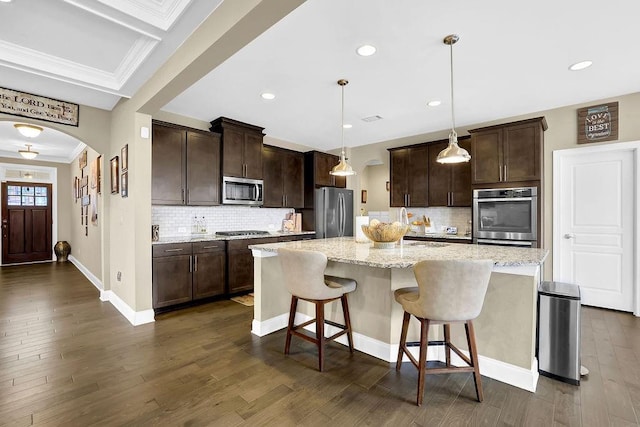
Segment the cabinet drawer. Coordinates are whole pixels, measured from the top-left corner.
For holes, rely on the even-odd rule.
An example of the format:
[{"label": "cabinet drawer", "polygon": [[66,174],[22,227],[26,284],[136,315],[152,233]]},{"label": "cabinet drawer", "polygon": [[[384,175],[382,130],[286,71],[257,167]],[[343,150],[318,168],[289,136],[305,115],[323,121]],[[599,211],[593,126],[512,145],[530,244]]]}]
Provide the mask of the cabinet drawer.
[{"label": "cabinet drawer", "polygon": [[248,250],[248,245],[254,245],[272,243],[277,243],[278,239],[276,236],[272,238],[259,238],[251,239],[231,240],[227,242],[229,251]]},{"label": "cabinet drawer", "polygon": [[181,255],[191,255],[192,249],[192,243],[174,243],[172,244],[160,244],[152,246],[152,257],[159,257]]},{"label": "cabinet drawer", "polygon": [[203,253],[214,252],[225,251],[225,241],[207,241],[205,242],[196,242],[192,243],[193,247],[193,253]]}]

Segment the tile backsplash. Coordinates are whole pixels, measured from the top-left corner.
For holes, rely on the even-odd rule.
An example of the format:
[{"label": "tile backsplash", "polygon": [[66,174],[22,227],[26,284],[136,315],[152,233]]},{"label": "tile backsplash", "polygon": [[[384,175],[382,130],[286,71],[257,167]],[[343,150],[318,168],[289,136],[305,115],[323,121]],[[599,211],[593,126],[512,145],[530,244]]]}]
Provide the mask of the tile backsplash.
[{"label": "tile backsplash", "polygon": [[[471,208],[459,208],[437,207],[430,208],[407,208],[407,212],[414,215],[412,220],[419,220],[424,215],[430,218],[433,231],[442,231],[442,227],[457,227],[459,234],[465,234],[466,230],[470,227],[469,220],[470,222],[472,213]],[[390,208],[390,218],[393,222],[399,218],[400,209]]]},{"label": "tile backsplash", "polygon": [[280,230],[286,215],[294,209],[282,208],[265,208],[226,206],[213,206],[209,207],[203,206],[196,207],[186,206],[154,206],[152,208],[152,224],[159,224],[159,237],[168,237],[192,234],[192,227],[194,223],[194,218],[200,219],[204,217],[206,232],[210,234],[219,231],[252,230],[264,230],[271,231]]}]

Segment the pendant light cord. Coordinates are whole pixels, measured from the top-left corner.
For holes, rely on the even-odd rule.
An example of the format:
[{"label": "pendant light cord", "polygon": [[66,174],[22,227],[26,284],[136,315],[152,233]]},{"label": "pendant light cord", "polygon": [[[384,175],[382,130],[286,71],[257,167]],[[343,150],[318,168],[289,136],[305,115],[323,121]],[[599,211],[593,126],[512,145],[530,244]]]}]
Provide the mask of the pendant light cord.
[{"label": "pendant light cord", "polygon": [[341,104],[341,144],[342,148],[341,153],[343,158],[345,157],[344,136],[344,85],[341,85],[341,99],[342,97]]},{"label": "pendant light cord", "polygon": [[452,129],[453,134],[455,132],[455,124],[454,101],[454,90],[453,67],[453,46],[454,42],[450,42],[450,84],[451,106]]}]

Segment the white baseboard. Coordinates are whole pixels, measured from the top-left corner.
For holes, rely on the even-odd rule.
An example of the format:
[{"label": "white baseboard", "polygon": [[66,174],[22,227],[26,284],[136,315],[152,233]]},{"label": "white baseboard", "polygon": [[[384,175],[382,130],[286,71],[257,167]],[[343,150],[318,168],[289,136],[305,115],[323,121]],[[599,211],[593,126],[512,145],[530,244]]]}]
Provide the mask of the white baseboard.
[{"label": "white baseboard", "polygon": [[100,300],[104,302],[110,302],[132,325],[136,326],[155,321],[154,316],[154,311],[151,309],[138,312],[135,311],[111,290],[104,290],[103,283],[79,261],[74,257],[71,254],[68,259],[89,280],[100,292]]},{"label": "white baseboard", "polygon": [[104,287],[100,279],[99,279],[90,271],[78,260],[72,255],[69,255],[68,259],[79,271],[83,273],[88,280],[101,292],[104,290]]},{"label": "white baseboard", "polygon": [[[535,392],[539,375],[535,358],[530,370],[480,355],[479,356],[480,371],[482,375],[531,392]],[[353,332],[354,349],[391,363],[397,362],[398,344],[390,344]],[[254,319],[252,323],[252,333],[258,336],[263,336],[287,327],[288,315],[286,313],[261,322]],[[445,361],[444,350],[442,346],[433,346],[428,348],[427,359]],[[296,312],[296,324],[311,320],[310,316]],[[452,364],[457,365],[464,365],[463,361],[452,351]],[[331,335],[339,331],[339,329],[327,324],[326,331],[327,335]],[[335,341],[344,345],[348,344],[346,336],[341,336]],[[417,359],[418,355],[418,347],[410,347],[410,351]],[[315,333],[315,325],[309,325],[305,329]],[[409,358],[405,356],[402,362],[408,362]],[[469,354],[463,351],[467,356]]]}]

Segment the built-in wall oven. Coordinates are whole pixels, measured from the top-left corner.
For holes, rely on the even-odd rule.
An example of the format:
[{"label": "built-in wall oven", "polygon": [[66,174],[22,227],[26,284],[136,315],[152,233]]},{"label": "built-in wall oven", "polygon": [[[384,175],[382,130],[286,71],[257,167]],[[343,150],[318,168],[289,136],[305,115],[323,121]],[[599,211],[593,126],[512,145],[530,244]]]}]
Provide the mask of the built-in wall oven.
[{"label": "built-in wall oven", "polygon": [[484,244],[518,246],[529,247],[538,247],[537,225],[538,211],[537,187],[523,187],[521,188],[479,189],[473,191],[473,231],[474,243]]}]

